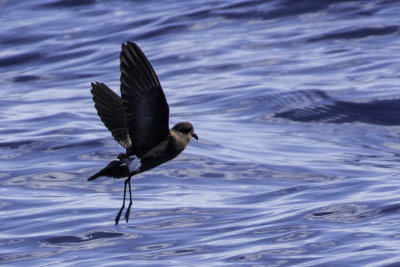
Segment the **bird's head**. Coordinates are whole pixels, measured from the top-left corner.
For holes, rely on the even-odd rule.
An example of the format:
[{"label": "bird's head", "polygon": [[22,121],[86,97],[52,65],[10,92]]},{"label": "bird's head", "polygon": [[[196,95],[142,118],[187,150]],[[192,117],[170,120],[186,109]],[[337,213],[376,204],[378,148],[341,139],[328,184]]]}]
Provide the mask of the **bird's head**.
[{"label": "bird's head", "polygon": [[189,122],[180,122],[171,129],[177,132],[181,133],[185,135],[189,135],[189,136],[194,138],[197,140],[198,140],[198,136],[197,135],[194,131],[193,125]]}]

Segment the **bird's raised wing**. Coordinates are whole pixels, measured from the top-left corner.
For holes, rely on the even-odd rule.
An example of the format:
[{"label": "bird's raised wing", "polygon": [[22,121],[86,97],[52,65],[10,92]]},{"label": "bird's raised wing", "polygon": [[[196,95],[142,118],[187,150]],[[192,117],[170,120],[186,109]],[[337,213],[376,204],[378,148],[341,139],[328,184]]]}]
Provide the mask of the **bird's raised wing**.
[{"label": "bird's raised wing", "polygon": [[91,92],[93,96],[93,100],[95,104],[95,107],[99,116],[105,125],[110,131],[115,140],[121,145],[127,149],[131,146],[131,142],[126,124],[126,120],[125,115],[123,109],[121,98],[114,92],[108,87],[104,83],[91,83],[92,87]]},{"label": "bird's raised wing", "polygon": [[157,77],[150,63],[142,51],[135,43],[127,42],[127,44],[122,44],[122,51],[120,55],[121,65],[120,63],[121,75],[121,96],[123,109],[126,117],[126,122],[132,146],[130,151],[140,157],[163,140],[169,135],[169,108],[164,93]]}]

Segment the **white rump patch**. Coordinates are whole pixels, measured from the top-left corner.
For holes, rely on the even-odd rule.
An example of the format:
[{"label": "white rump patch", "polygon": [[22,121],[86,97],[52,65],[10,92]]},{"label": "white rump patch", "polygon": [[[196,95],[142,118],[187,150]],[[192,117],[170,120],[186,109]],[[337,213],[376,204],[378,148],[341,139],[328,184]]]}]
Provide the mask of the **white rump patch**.
[{"label": "white rump patch", "polygon": [[129,170],[129,172],[133,172],[138,170],[140,168],[141,164],[140,159],[138,158],[134,155],[133,155],[128,158],[123,160],[125,166],[127,166]]}]

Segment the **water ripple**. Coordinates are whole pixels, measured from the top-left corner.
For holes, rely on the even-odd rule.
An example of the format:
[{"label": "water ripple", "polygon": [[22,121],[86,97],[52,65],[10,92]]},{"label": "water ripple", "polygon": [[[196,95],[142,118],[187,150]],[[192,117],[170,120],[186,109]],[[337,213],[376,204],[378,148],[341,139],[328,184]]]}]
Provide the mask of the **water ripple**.
[{"label": "water ripple", "polygon": [[[167,5],[154,1],[95,1],[46,0],[42,1],[2,1],[0,44],[0,85],[3,93],[0,99],[0,233],[0,262],[5,265],[104,266],[118,265],[209,266],[219,265],[320,266],[397,266],[400,261],[398,248],[400,244],[398,216],[400,204],[399,163],[399,100],[398,85],[400,66],[398,58],[399,8],[397,1],[252,1],[169,1]],[[91,99],[90,82],[102,81],[118,92],[120,75],[119,58],[121,42],[136,41],[150,60],[159,77],[170,105],[170,125],[186,119],[193,123],[200,140],[192,142],[179,157],[153,170],[132,178],[133,202],[130,222],[114,226],[114,218],[122,204],[123,180],[102,178],[90,183],[85,180],[123,151],[98,118]]]}]

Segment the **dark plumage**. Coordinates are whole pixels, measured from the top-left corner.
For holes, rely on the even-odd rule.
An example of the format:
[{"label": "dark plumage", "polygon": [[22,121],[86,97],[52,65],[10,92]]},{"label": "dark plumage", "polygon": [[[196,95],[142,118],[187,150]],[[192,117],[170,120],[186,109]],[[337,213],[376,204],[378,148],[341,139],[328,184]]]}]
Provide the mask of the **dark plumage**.
[{"label": "dark plumage", "polygon": [[179,122],[170,131],[169,126],[169,108],[164,93],[157,77],[150,63],[142,51],[135,43],[129,42],[122,44],[122,50],[120,55],[121,85],[121,98],[103,83],[92,83],[92,93],[97,113],[116,141],[126,149],[125,153],[119,155],[116,160],[112,161],[102,170],[88,178],[89,182],[101,176],[106,176],[116,178],[125,178],[123,204],[115,219],[117,225],[122,212],[125,206],[126,188],[129,184],[130,202],[125,215],[126,222],[128,222],[132,202],[130,178],[139,173],[146,171],[178,156],[185,148],[192,138],[198,139],[190,122]]}]

